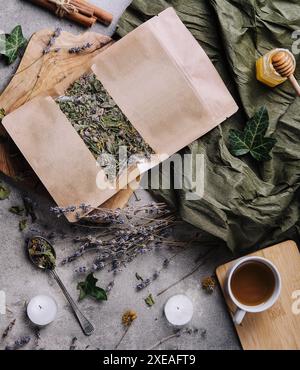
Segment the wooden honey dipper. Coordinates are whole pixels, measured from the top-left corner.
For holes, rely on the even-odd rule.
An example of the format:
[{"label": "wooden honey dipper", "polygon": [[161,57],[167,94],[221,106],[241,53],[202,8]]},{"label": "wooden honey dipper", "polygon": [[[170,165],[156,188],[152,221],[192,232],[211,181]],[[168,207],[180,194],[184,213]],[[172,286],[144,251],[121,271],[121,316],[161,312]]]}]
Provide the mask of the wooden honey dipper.
[{"label": "wooden honey dipper", "polygon": [[289,79],[291,83],[298,95],[299,97],[300,95],[300,87],[297,81],[294,76],[295,68],[296,67],[293,59],[291,55],[288,53],[284,51],[278,51],[272,58],[272,63],[275,70],[283,77],[285,77]]}]

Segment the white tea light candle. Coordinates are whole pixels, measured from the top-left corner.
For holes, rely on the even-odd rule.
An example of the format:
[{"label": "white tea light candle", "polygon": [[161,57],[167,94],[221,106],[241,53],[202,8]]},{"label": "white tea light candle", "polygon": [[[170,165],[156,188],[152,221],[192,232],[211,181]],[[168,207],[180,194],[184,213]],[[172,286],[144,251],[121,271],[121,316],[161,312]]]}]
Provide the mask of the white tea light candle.
[{"label": "white tea light candle", "polygon": [[57,306],[56,302],[52,297],[45,295],[39,295],[31,299],[27,307],[27,314],[31,322],[36,325],[40,326],[44,326],[49,324],[54,321],[57,314]]},{"label": "white tea light candle", "polygon": [[193,305],[190,299],[186,295],[180,294],[172,297],[168,300],[166,304],[164,309],[165,315],[169,323],[175,326],[183,326],[187,324],[191,321],[193,314]]}]

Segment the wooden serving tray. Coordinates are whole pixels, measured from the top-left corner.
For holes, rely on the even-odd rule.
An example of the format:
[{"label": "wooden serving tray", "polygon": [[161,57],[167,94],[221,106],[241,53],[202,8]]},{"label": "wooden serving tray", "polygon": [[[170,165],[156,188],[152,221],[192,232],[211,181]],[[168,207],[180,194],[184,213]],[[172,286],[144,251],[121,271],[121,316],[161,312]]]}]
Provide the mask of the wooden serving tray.
[{"label": "wooden serving tray", "polygon": [[[294,241],[287,241],[251,254],[269,259],[276,265],[281,275],[282,281],[282,291],[279,299],[272,308],[262,313],[253,314],[247,313],[241,325],[236,325],[236,329],[243,349],[248,350],[283,350],[300,349],[300,314],[297,315],[292,313],[292,306],[295,301],[292,297],[292,293],[300,289],[300,255],[298,247]],[[232,315],[236,308],[227,295],[224,289],[228,271],[234,262],[233,261],[217,268],[216,273],[229,309]]]},{"label": "wooden serving tray", "polygon": [[[43,50],[46,46],[54,30],[45,29],[34,34],[31,39],[16,73],[7,87],[0,96],[0,108],[4,108],[7,114],[11,112],[30,100],[39,95],[47,94],[55,87],[59,86],[59,90],[63,91],[86,71],[91,67],[93,58],[113,43],[112,39],[107,36],[92,32],[87,32],[80,35],[75,35],[63,31],[52,48],[60,48],[60,52],[43,55]],[[39,192],[49,195],[27,162],[1,125],[0,126],[0,172],[12,178],[21,185]],[[120,191],[101,206],[108,208],[123,208],[127,203],[133,192],[128,188]],[[88,41],[93,46],[80,54],[70,54],[67,49],[86,44]]]}]

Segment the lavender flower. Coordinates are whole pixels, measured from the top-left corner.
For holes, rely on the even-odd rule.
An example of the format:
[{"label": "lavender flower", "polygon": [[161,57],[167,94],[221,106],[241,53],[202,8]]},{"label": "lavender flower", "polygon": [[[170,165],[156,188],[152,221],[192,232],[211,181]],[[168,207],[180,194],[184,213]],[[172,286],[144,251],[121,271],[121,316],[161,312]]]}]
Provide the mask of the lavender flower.
[{"label": "lavender flower", "polygon": [[163,268],[167,268],[169,266],[170,262],[170,260],[169,259],[165,259],[163,263]]},{"label": "lavender flower", "polygon": [[50,212],[54,213],[58,218],[66,214],[71,213],[76,211],[76,206],[69,206],[65,208],[61,207],[52,207],[50,208]]},{"label": "lavender flower", "polygon": [[88,42],[87,43],[81,46],[78,46],[70,48],[68,51],[70,54],[78,54],[86,50],[87,49],[91,48],[93,44],[92,44]]},{"label": "lavender flower", "polygon": [[147,280],[144,280],[136,286],[137,291],[140,291],[144,289],[151,284],[151,280],[149,279],[145,279]]},{"label": "lavender flower", "polygon": [[111,292],[112,288],[113,288],[115,283],[113,282],[115,281],[111,281],[106,288],[106,292],[107,294]]},{"label": "lavender flower", "polygon": [[14,344],[10,346],[6,346],[5,350],[16,350],[23,347],[29,343],[31,339],[29,336],[23,336],[16,340]]},{"label": "lavender flower", "polygon": [[81,274],[85,274],[87,272],[87,268],[84,266],[80,267],[75,270],[76,273]]},{"label": "lavender flower", "polygon": [[[56,28],[54,32],[50,38],[47,45],[46,46],[43,50],[43,55],[50,53],[51,49],[51,48],[55,43],[57,38],[61,35],[62,29],[60,28]],[[54,50],[59,50],[57,49],[56,49]]]},{"label": "lavender flower", "polygon": [[159,271],[155,271],[153,274],[152,278],[153,280],[157,280],[159,278],[160,274],[160,272]]}]

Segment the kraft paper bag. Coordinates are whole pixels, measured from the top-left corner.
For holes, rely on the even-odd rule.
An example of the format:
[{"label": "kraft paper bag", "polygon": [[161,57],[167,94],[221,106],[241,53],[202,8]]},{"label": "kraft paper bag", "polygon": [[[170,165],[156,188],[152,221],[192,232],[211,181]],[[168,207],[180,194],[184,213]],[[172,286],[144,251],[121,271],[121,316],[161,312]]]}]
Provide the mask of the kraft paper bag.
[{"label": "kraft paper bag", "polygon": [[96,57],[92,69],[99,79],[129,120],[150,146],[159,154],[166,153],[171,155],[205,134],[236,112],[238,108],[219,75],[202,48],[181,21],[173,8],[169,8],[142,25]]},{"label": "kraft paper bag", "polygon": [[[91,153],[54,100],[54,95],[46,97],[38,97],[5,117],[3,121],[4,126],[58,205],[62,207],[84,204],[96,207],[103,203],[143,173],[205,134],[236,112],[238,108],[223,82],[206,54],[180,20],[173,9],[169,8],[132,32],[97,56],[94,60],[92,70],[132,124],[154,151],[155,155],[152,159],[132,166],[118,177],[118,188],[113,188]],[[68,221],[74,222],[79,216],[74,214],[67,214]]]}]

